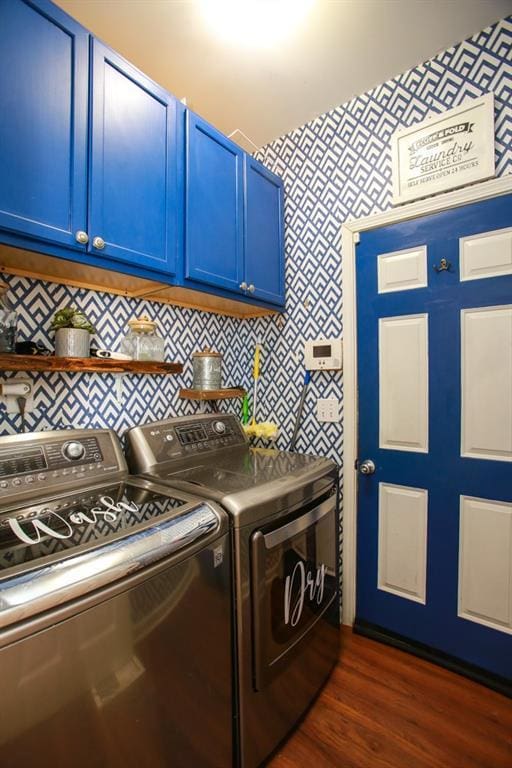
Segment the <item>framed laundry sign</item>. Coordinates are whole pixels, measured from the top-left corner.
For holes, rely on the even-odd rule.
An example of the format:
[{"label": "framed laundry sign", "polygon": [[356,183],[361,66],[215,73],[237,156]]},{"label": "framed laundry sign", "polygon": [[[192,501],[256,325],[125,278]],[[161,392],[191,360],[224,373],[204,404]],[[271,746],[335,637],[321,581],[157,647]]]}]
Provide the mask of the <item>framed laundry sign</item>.
[{"label": "framed laundry sign", "polygon": [[466,101],[460,106],[405,129],[398,130],[392,137],[393,204],[397,204],[427,196],[495,176],[494,141],[494,95],[490,93],[482,97]]}]

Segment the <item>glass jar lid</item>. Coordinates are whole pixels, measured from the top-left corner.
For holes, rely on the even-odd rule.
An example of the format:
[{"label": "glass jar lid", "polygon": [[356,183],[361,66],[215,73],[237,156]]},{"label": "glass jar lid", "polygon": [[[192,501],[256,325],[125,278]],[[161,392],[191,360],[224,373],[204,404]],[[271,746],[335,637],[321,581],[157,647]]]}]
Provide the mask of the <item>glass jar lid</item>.
[{"label": "glass jar lid", "polygon": [[153,321],[146,315],[142,315],[141,317],[134,319],[128,321],[128,325],[133,332],[142,333],[146,334],[155,332],[156,326],[157,328],[157,323]]}]

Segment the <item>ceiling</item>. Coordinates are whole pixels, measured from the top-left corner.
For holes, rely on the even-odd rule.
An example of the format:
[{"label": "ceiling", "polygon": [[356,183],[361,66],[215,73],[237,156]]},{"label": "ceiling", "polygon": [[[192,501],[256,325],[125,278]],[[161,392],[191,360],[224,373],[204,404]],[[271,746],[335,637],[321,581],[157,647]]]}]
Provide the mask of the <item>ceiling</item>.
[{"label": "ceiling", "polygon": [[[220,36],[205,17],[198,0],[56,0],[62,8],[160,84],[180,98],[185,97],[189,106],[228,135],[238,128],[259,147],[419,63],[512,12],[512,0],[315,0],[304,18],[276,43],[263,40],[261,47],[251,43],[245,33],[229,41]],[[273,0],[252,0],[260,5],[256,15],[245,24],[248,31],[259,26],[273,30]],[[246,149],[252,148],[242,140]]]}]

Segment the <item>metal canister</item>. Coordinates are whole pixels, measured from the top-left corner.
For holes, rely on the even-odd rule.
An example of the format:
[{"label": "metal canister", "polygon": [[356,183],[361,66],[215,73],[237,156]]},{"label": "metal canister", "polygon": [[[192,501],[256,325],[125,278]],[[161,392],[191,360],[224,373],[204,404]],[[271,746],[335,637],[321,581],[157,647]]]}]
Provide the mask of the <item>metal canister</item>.
[{"label": "metal canister", "polygon": [[220,390],[222,386],[221,368],[222,362],[222,355],[207,348],[202,351],[193,353],[192,357],[193,361],[193,389],[202,390]]}]

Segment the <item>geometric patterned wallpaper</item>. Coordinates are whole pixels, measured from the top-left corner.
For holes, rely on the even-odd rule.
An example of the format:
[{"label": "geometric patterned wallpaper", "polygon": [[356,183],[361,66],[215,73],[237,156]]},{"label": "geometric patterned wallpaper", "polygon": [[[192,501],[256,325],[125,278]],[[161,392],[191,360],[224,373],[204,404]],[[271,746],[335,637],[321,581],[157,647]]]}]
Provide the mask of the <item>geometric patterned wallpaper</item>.
[{"label": "geometric patterned wallpaper", "polygon": [[[238,320],[163,304],[152,303],[103,292],[97,292],[9,275],[1,276],[9,285],[8,298],[18,311],[18,340],[31,338],[53,348],[53,333],[48,329],[55,310],[70,304],[83,310],[96,328],[94,345],[119,350],[120,341],[128,330],[126,321],[145,312],[158,322],[158,332],[166,341],[165,359],[184,363],[183,375],[173,376],[126,375],[122,377],[122,402],[117,401],[116,378],[113,374],[64,373],[22,374],[35,380],[34,412],[26,414],[27,430],[76,427],[111,427],[121,436],[128,427],[147,421],[196,412],[199,408],[198,404],[178,398],[178,389],[192,384],[192,353],[209,345],[224,354],[223,369],[225,386],[248,385],[249,363],[250,325],[243,325],[243,333]],[[14,433],[20,430],[20,416],[7,414],[0,405],[0,434]]]},{"label": "geometric patterned wallpaper", "polygon": [[[224,384],[250,387],[253,349],[257,337],[264,341],[259,397],[259,418],[276,420],[281,429],[277,447],[288,447],[303,380],[302,344],[305,339],[341,335],[342,280],[341,225],[346,220],[391,208],[391,175],[390,136],[399,126],[406,126],[461,103],[466,98],[493,91],[495,98],[497,176],[512,172],[512,16],[413,69],[381,85],[267,145],[257,156],[284,180],[287,309],[283,318],[236,319],[8,275],[9,297],[20,313],[19,336],[52,342],[47,330],[54,310],[70,302],[86,312],[97,328],[96,345],[116,348],[130,318],[145,311],[159,323],[160,334],[166,338],[166,359],[184,362],[186,368],[181,376],[123,376],[123,404],[117,402],[114,376],[94,374],[38,374],[34,413],[26,415],[29,430],[77,426],[112,426],[120,435],[130,426],[142,421],[198,411],[198,405],[178,399],[178,388],[192,384],[191,352],[208,345],[223,353]],[[315,373],[309,385],[297,450],[330,456],[342,464],[343,424],[319,424],[314,409],[315,398],[334,396],[343,401],[342,373]],[[0,435],[19,431],[20,420],[0,410]],[[223,401],[221,409],[240,409],[239,401]]]},{"label": "geometric patterned wallpaper", "polygon": [[[512,173],[512,17],[509,17],[431,59],[316,119],[267,145],[256,156],[283,179],[285,191],[285,228],[287,305],[283,332],[274,339],[262,382],[262,401],[268,409],[267,415],[286,427],[280,443],[285,448],[291,429],[291,411],[298,401],[303,373],[299,354],[304,339],[341,334],[342,278],[341,227],[344,221],[392,208],[390,136],[398,127],[405,127],[490,91],[495,93],[496,175]],[[343,374],[321,373],[313,376],[307,392],[304,420],[297,446],[297,450],[328,455],[340,462],[342,454],[343,424],[318,424],[314,404],[318,397],[336,397],[343,401]]]}]

